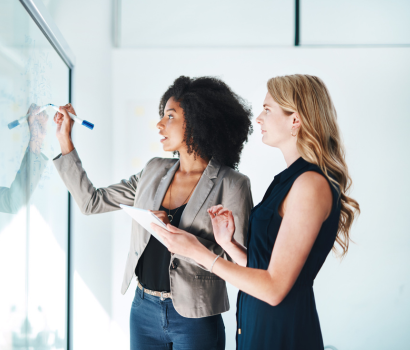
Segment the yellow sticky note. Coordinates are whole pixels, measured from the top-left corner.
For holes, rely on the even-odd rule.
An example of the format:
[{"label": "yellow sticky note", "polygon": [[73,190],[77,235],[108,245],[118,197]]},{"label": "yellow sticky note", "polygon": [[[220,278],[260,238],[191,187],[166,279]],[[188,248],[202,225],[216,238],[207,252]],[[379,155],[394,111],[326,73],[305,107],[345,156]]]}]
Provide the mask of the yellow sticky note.
[{"label": "yellow sticky note", "polygon": [[136,157],[134,157],[133,159],[132,157],[131,163],[133,168],[138,168],[140,167],[142,162],[140,158]]},{"label": "yellow sticky note", "polygon": [[145,108],[142,106],[137,106],[136,108],[135,106],[134,112],[136,116],[143,116],[145,113]]},{"label": "yellow sticky note", "polygon": [[150,151],[155,153],[159,151],[160,147],[159,149],[159,142],[154,142],[156,143],[151,143],[150,146]]},{"label": "yellow sticky note", "polygon": [[156,126],[158,122],[157,120],[150,120],[149,123],[149,128],[152,130],[157,130],[157,127]]}]

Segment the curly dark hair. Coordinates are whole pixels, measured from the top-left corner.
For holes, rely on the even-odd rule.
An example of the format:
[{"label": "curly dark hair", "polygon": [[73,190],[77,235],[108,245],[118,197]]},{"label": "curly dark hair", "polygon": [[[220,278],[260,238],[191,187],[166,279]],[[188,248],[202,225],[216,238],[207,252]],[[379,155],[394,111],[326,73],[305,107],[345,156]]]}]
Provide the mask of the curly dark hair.
[{"label": "curly dark hair", "polygon": [[159,113],[162,119],[167,101],[172,97],[179,102],[181,107],[184,111],[185,121],[185,130],[184,139],[187,145],[189,154],[194,154],[203,158],[213,158],[221,164],[237,169],[244,143],[248,141],[248,137],[253,131],[251,120],[252,112],[246,101],[236,94],[221,80],[213,77],[207,77],[191,78],[180,75],[163,95],[159,104]]}]

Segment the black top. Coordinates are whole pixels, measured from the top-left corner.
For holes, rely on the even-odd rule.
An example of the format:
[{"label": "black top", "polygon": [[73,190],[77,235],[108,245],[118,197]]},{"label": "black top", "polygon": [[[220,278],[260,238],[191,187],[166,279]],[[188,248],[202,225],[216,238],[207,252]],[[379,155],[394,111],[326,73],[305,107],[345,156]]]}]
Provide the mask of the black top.
[{"label": "black top", "polygon": [[[324,348],[313,291],[313,282],[328,254],[332,248],[336,238],[340,216],[340,195],[333,185],[329,182],[333,197],[333,204],[331,213],[328,218],[324,221],[309,255],[293,287],[283,301],[278,306],[272,306],[243,292],[239,292],[237,306],[237,323],[241,333],[237,332],[237,349],[241,350],[250,349],[275,349],[298,350],[302,349],[317,350]],[[247,248],[247,267],[267,270],[282,221],[278,211],[279,206],[289,191],[296,179],[305,172],[313,171],[325,176],[318,166],[307,162],[303,158],[299,158],[287,169],[276,176],[267,191],[261,203],[252,209],[249,221]]]},{"label": "black top", "polygon": [[[165,292],[170,292],[169,268],[171,256],[167,248],[154,237],[152,235],[142,255],[141,256],[135,269],[135,273],[140,283],[146,288],[154,291]],[[171,210],[170,213],[173,217],[171,224],[174,226],[178,227],[180,222],[181,217],[186,205],[185,203],[183,206]],[[168,215],[169,210],[161,206],[159,210],[165,211]]]}]

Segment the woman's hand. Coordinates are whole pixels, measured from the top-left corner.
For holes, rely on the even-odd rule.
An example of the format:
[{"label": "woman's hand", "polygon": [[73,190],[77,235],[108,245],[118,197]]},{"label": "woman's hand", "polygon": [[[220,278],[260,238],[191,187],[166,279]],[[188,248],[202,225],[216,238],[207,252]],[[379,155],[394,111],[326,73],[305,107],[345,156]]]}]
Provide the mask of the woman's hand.
[{"label": "woman's hand", "polygon": [[223,248],[233,243],[234,240],[233,237],[235,231],[235,227],[234,218],[231,211],[226,209],[221,205],[216,205],[218,206],[213,206],[207,210],[211,219],[212,224],[215,238],[216,242]]},{"label": "woman's hand", "polygon": [[67,104],[64,106],[60,106],[60,111],[55,114],[54,118],[54,122],[57,124],[56,133],[57,138],[59,141],[61,149],[63,155],[70,153],[74,148],[71,138],[71,133],[74,122],[70,117],[67,112],[69,112],[76,115],[75,111],[71,104]]},{"label": "woman's hand", "polygon": [[206,247],[201,244],[195,236],[183,230],[178,229],[170,224],[167,225],[167,230],[155,224],[151,223],[151,227],[155,232],[161,236],[165,244],[170,252],[184,256],[195,260],[198,251],[203,250],[207,251]]},{"label": "woman's hand", "polygon": [[74,108],[69,104],[64,105],[66,106],[60,106],[60,111],[55,113],[54,120],[57,125],[56,135],[59,140],[62,139],[70,138],[71,140],[71,133],[74,122],[69,116],[67,112],[69,112],[75,115],[76,115]]},{"label": "woman's hand", "polygon": [[170,224],[169,218],[167,213],[165,211],[161,211],[149,210],[151,212],[159,218],[165,225]]}]

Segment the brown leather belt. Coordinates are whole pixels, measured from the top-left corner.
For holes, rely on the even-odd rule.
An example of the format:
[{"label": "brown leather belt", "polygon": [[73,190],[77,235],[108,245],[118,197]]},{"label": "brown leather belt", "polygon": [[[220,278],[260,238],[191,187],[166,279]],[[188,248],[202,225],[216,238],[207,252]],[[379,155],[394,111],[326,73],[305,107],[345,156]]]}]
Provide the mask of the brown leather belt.
[{"label": "brown leather belt", "polygon": [[144,288],[138,281],[138,288],[142,290],[143,290],[143,292],[153,296],[160,297],[162,301],[163,300],[170,298],[171,298],[171,293],[169,292],[162,292],[154,291]]}]

